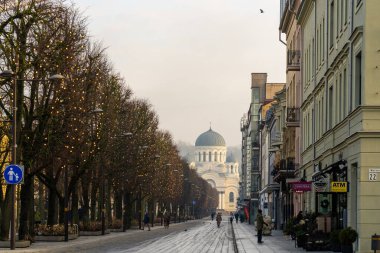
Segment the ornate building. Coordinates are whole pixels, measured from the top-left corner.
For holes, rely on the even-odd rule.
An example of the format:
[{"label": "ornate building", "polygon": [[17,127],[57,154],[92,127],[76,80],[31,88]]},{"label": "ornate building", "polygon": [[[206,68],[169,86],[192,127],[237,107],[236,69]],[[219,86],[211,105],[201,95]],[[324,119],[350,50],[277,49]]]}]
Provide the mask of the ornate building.
[{"label": "ornate building", "polygon": [[195,143],[195,162],[192,163],[192,167],[196,169],[197,173],[219,191],[219,204],[218,209],[228,211],[235,211],[237,203],[239,182],[239,164],[233,156],[231,155],[227,157],[227,149],[224,138],[218,133],[214,131],[210,128],[209,130],[201,134],[197,139]]}]

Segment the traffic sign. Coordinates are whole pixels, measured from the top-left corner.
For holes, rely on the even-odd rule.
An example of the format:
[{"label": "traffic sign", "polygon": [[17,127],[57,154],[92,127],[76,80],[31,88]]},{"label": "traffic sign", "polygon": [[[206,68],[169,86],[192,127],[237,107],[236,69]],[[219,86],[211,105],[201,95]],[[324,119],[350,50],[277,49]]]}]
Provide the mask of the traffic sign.
[{"label": "traffic sign", "polygon": [[4,171],[4,178],[7,184],[19,184],[23,179],[23,168],[18,165],[10,164],[12,165],[8,165]]}]

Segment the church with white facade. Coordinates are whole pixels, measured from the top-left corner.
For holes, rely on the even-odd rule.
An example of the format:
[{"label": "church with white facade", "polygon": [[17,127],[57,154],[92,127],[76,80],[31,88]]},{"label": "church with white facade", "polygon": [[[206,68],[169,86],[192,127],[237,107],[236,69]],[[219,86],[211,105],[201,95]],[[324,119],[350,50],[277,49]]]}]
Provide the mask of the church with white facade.
[{"label": "church with white facade", "polygon": [[231,211],[235,211],[237,206],[238,191],[239,187],[239,164],[232,155],[227,156],[227,149],[225,141],[221,135],[210,128],[209,130],[203,133],[196,139],[195,146],[195,161],[191,165],[192,168],[196,169],[197,173],[216,189],[219,193],[219,204],[218,209],[230,212]]}]

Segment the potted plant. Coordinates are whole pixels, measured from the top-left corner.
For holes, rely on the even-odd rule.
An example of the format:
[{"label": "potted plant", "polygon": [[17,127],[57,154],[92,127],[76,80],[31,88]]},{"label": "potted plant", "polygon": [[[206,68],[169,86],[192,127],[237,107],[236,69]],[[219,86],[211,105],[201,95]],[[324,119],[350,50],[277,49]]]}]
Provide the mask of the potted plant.
[{"label": "potted plant", "polygon": [[329,236],[330,249],[334,252],[341,252],[340,240],[339,239],[339,234],[341,230],[335,230],[331,232]]},{"label": "potted plant", "polygon": [[352,245],[356,240],[358,236],[358,234],[355,230],[350,227],[348,227],[346,228],[341,230],[339,234],[339,240],[341,244],[341,247],[342,253],[353,253],[353,245]]}]

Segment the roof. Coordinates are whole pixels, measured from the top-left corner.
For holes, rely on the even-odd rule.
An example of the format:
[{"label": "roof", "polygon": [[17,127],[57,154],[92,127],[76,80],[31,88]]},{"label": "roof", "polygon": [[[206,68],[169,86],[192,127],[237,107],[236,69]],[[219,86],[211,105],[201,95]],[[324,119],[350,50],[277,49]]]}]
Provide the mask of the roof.
[{"label": "roof", "polygon": [[214,131],[210,128],[209,130],[203,133],[196,139],[195,146],[226,146],[224,138],[218,133]]}]

